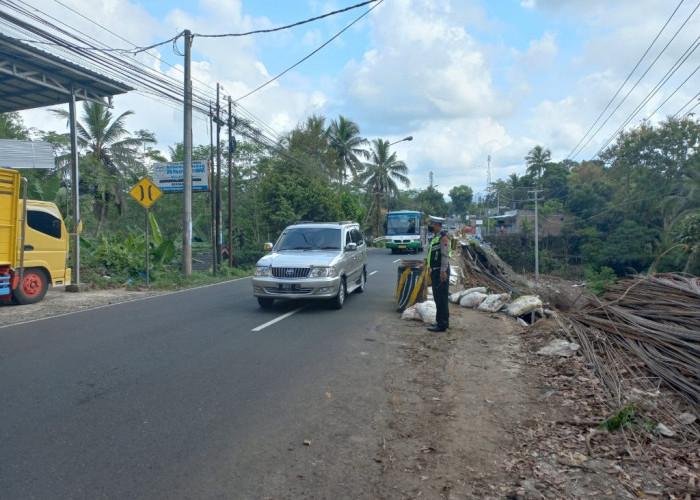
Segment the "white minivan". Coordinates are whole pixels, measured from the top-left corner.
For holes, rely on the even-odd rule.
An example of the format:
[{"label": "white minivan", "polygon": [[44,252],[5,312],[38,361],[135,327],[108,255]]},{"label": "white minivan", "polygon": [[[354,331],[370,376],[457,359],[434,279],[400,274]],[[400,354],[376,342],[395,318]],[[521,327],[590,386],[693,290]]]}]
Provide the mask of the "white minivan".
[{"label": "white minivan", "polygon": [[358,223],[347,221],[341,222],[303,223],[291,225],[284,230],[275,244],[268,243],[264,246],[272,251],[257,262],[252,281],[254,293],[261,307],[271,307],[276,298],[291,299],[330,299],[336,309],[342,308],[348,293],[363,291],[366,283],[367,247]]}]

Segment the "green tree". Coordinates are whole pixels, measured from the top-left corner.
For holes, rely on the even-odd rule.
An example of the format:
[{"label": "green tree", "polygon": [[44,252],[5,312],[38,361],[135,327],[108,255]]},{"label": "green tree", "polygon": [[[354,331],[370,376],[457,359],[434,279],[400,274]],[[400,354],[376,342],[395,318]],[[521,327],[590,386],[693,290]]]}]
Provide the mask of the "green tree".
[{"label": "green tree", "polygon": [[[138,160],[137,148],[142,144],[142,140],[131,136],[125,127],[126,118],[134,112],[128,111],[116,117],[112,113],[106,106],[93,102],[83,101],[83,122],[77,122],[77,138],[78,146],[85,155],[81,162],[81,192],[91,194],[94,205],[94,211],[97,219],[96,234],[100,233],[110,205],[114,205],[121,214],[125,204],[127,187],[145,173],[145,167]],[[69,112],[62,109],[52,109],[53,113],[68,120]]]},{"label": "green tree", "polygon": [[359,126],[354,122],[341,115],[337,121],[333,120],[328,130],[328,134],[331,146],[336,152],[340,160],[341,165],[340,174],[340,183],[343,184],[349,171],[356,181],[359,173],[364,169],[361,159],[368,159],[368,153],[365,148],[368,144],[367,140],[360,136]]},{"label": "green tree", "polygon": [[471,187],[464,185],[456,186],[451,189],[448,194],[452,202],[453,212],[459,215],[468,215],[468,206],[472,203],[473,197],[473,191]]},{"label": "green tree", "polygon": [[389,141],[380,138],[372,141],[372,147],[370,153],[370,161],[364,163],[365,171],[358,177],[365,186],[368,193],[373,193],[376,197],[376,232],[375,236],[379,236],[380,228],[381,198],[383,194],[391,195],[396,193],[398,189],[397,181],[401,183],[406,187],[410,186],[410,181],[407,176],[408,172],[408,168],[404,162],[397,159],[396,153],[390,153],[390,145]]},{"label": "green tree", "polygon": [[28,140],[30,137],[29,131],[24,127],[20,114],[16,112],[11,112],[9,113],[0,113],[0,138],[7,139],[11,139]]},{"label": "green tree", "polygon": [[568,178],[570,174],[570,170],[562,164],[558,163],[545,163],[543,171],[540,180],[541,187],[544,189],[543,198],[549,200],[555,199],[559,201],[563,204],[567,199],[568,191]]},{"label": "green tree", "polygon": [[427,188],[419,193],[418,198],[422,211],[426,214],[442,217],[448,216],[448,205],[444,198],[444,195],[438,191],[432,186],[428,186]]},{"label": "green tree", "polygon": [[538,145],[529,151],[528,155],[525,158],[528,174],[532,174],[536,178],[541,177],[545,165],[551,161],[551,150]]}]

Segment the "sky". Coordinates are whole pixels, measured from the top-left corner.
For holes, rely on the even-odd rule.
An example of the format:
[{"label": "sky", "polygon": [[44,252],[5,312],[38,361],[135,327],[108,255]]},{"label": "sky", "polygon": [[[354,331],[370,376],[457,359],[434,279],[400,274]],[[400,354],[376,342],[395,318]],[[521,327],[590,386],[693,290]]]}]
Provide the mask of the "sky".
[{"label": "sky", "polygon": [[[143,47],[169,40],[187,28],[195,35],[192,47],[192,71],[195,90],[214,95],[217,82],[221,85],[221,95],[233,100],[237,108],[277,140],[312,115],[325,116],[327,125],[341,115],[357,123],[364,138],[397,141],[410,135],[414,138],[391,146],[410,171],[411,188],[421,190],[430,184],[446,195],[453,186],[468,185],[477,196],[485,195],[489,173],[492,181],[526,173],[525,156],[537,144],[552,151],[552,161],[592,159],[628,120],[627,129],[648,120],[654,124],[678,113],[683,114],[698,103],[700,52],[697,45],[700,32],[700,2],[691,0],[384,0],[285,30],[245,36],[211,38],[200,35],[228,34],[277,28],[356,5],[363,0],[100,0],[2,0],[34,9],[37,14],[115,48]],[[114,98],[114,114],[133,111],[125,123],[131,132],[144,128],[155,133],[161,152],[183,139],[181,106],[139,91]],[[166,43],[137,56],[140,62],[182,81],[182,39],[175,45]],[[57,121],[46,108],[21,112],[25,126],[65,133],[65,121]],[[194,144],[209,144],[209,117],[195,112],[193,119]],[[252,91],[299,62],[294,68],[260,90]],[[344,30],[340,35],[305,61],[300,61]],[[7,25],[0,22],[0,32],[8,32]]]}]

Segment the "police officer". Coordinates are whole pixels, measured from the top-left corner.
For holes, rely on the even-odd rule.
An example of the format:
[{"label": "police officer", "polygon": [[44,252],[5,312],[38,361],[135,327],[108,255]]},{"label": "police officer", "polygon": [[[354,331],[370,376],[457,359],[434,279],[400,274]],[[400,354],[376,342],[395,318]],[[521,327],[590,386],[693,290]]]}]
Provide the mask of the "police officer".
[{"label": "police officer", "polygon": [[429,266],[434,300],[436,304],[436,322],[427,329],[434,332],[444,332],[449,326],[449,310],[448,303],[450,270],[449,263],[449,259],[451,255],[451,248],[447,230],[443,229],[444,219],[439,217],[429,216],[429,220],[428,229],[433,235],[429,245],[429,249],[427,259],[427,265]]}]

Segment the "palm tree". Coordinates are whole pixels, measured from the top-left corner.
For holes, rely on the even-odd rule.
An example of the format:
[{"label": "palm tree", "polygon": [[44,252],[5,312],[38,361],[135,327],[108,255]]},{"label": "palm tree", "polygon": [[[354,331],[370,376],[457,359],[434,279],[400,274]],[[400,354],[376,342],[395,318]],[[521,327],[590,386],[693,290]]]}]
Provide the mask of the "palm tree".
[{"label": "palm tree", "polygon": [[542,146],[537,145],[531,150],[525,158],[528,174],[532,174],[537,178],[541,177],[545,165],[551,161],[551,150],[543,148]]},{"label": "palm tree", "polygon": [[347,171],[350,171],[354,180],[357,180],[359,174],[364,168],[360,158],[369,159],[369,153],[364,148],[369,142],[359,135],[360,131],[358,126],[355,122],[340,115],[338,121],[333,120],[328,130],[331,146],[337,153],[341,162],[340,182],[341,186],[347,177]]},{"label": "palm tree", "polygon": [[396,153],[389,154],[390,142],[382,139],[376,139],[372,141],[372,148],[369,155],[371,161],[364,163],[365,171],[360,174],[359,178],[365,185],[368,191],[372,190],[375,194],[377,203],[376,210],[376,232],[375,236],[379,236],[379,230],[381,206],[381,193],[396,194],[398,190],[397,181],[401,182],[406,187],[410,186],[410,181],[407,176],[408,168],[403,161],[397,160]]},{"label": "palm tree", "polygon": [[[135,180],[135,162],[137,149],[143,142],[143,138],[131,137],[125,127],[126,117],[134,113],[128,110],[115,118],[110,109],[99,103],[83,101],[83,123],[77,122],[77,140],[79,148],[84,151],[87,169],[83,169],[82,187],[92,194],[95,203],[94,210],[98,221],[96,233],[100,233],[110,203],[114,203],[120,214],[124,205],[127,184]],[[61,109],[52,109],[53,113],[68,120],[70,116],[68,111]]]}]

